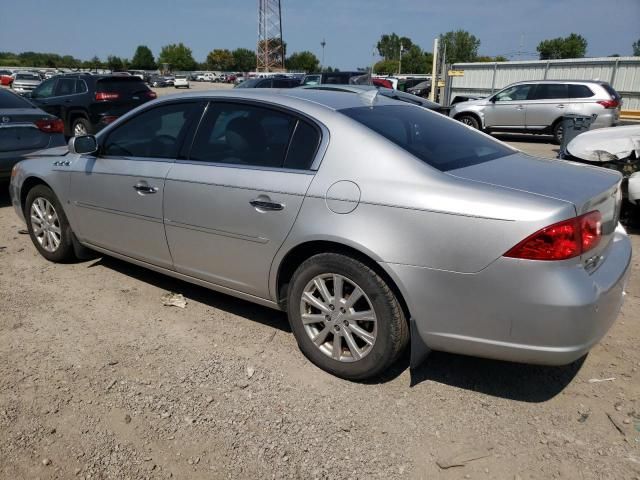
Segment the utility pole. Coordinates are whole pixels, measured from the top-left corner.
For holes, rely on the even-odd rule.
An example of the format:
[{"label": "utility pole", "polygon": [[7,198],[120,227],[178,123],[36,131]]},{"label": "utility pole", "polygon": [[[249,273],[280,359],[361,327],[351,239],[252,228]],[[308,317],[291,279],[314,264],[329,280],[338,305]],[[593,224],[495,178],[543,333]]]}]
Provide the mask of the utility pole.
[{"label": "utility pole", "polygon": [[321,71],[323,71],[325,62],[325,50],[326,42],[324,38],[323,39],[321,43],[320,43],[322,47],[322,58],[321,67]]},{"label": "utility pole", "polygon": [[398,75],[402,74],[401,73],[402,62],[403,44],[401,43],[400,42],[399,60],[399,68]]},{"label": "utility pole", "polygon": [[439,43],[439,39],[437,36],[434,41],[432,71],[431,90],[429,99],[432,101],[435,101],[435,91],[436,85],[438,81],[437,68],[438,62],[437,64],[438,57]]}]

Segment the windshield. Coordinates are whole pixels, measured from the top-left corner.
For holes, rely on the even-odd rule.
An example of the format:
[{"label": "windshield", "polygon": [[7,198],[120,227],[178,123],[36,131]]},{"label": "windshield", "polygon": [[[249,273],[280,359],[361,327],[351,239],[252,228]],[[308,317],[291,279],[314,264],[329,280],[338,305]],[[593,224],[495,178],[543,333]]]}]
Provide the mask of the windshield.
[{"label": "windshield", "polygon": [[0,110],[5,109],[30,108],[34,106],[23,98],[9,91],[4,89],[0,89]]},{"label": "windshield", "polygon": [[383,105],[371,107],[358,107],[340,110],[344,114],[376,132],[438,170],[445,171],[461,168],[513,154],[514,150],[460,123],[424,109],[405,105]]}]

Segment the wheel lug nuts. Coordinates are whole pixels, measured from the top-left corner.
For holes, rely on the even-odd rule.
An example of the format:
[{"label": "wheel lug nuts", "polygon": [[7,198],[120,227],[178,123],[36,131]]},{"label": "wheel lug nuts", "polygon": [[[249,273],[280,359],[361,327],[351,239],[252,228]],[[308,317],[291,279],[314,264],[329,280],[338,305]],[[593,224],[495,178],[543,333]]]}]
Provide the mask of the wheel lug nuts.
[{"label": "wheel lug nuts", "polygon": [[344,320],[343,324],[345,325],[343,326],[348,326],[349,324],[350,323],[346,320]]},{"label": "wheel lug nuts", "polygon": [[325,319],[326,321],[330,321],[331,317],[329,315],[325,315]]},{"label": "wheel lug nuts", "polygon": [[340,331],[340,327],[339,325],[335,325],[334,329],[336,330],[334,331]]},{"label": "wheel lug nuts", "polygon": [[329,307],[331,310],[334,310],[335,308],[333,304],[330,304]]}]

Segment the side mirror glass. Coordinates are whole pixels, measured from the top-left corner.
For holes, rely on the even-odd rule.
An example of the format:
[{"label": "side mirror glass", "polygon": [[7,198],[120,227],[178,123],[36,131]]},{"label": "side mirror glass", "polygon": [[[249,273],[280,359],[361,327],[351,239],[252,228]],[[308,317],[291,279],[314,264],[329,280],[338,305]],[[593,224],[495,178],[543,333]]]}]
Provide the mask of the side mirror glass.
[{"label": "side mirror glass", "polygon": [[77,154],[91,154],[97,152],[98,146],[95,136],[91,135],[84,135],[82,136],[73,137],[69,140],[68,147],[70,152]]}]

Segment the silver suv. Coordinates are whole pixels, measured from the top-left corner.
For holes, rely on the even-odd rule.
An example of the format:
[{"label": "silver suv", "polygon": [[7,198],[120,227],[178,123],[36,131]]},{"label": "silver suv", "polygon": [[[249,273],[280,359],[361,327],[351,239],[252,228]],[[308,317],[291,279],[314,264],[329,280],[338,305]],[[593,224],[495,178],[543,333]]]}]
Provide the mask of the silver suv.
[{"label": "silver suv", "polygon": [[552,134],[556,142],[560,142],[562,135],[562,116],[567,114],[598,115],[592,128],[611,127],[619,123],[622,100],[620,96],[607,82],[595,81],[528,81],[515,83],[486,98],[455,104],[450,112],[450,116],[474,128],[492,131]]}]

